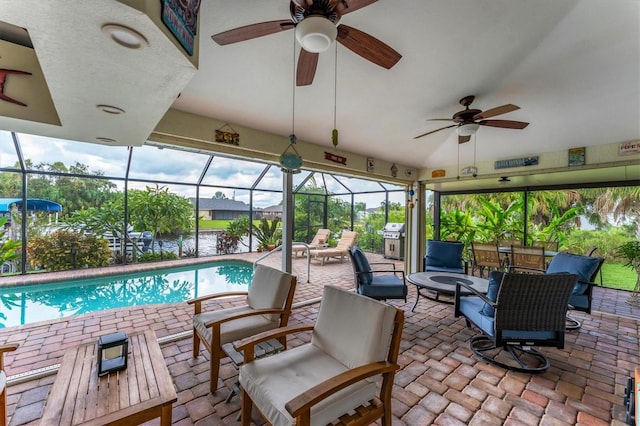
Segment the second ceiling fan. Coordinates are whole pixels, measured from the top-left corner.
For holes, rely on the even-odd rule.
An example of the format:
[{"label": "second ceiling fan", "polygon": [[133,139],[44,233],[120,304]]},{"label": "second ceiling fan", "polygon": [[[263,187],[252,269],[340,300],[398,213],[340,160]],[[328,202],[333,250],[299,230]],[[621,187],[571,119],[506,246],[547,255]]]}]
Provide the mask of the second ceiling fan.
[{"label": "second ceiling fan", "polygon": [[319,53],[327,49],[331,44],[335,40],[365,59],[387,69],[393,67],[402,57],[399,53],[385,43],[362,31],[342,24],[338,25],[342,16],[376,2],[378,0],[290,0],[290,9],[291,19],[263,22],[244,26],[229,30],[213,35],[212,39],[220,45],[225,45],[248,40],[298,27],[296,37],[302,46],[298,61],[296,75],[296,86],[310,85],[313,81],[315,75]]},{"label": "second ceiling fan", "polygon": [[512,104],[507,104],[484,111],[477,109],[470,109],[469,107],[476,97],[467,95],[458,102],[466,108],[457,112],[449,119],[444,118],[430,119],[427,121],[453,121],[453,124],[415,136],[414,140],[445,129],[457,127],[458,139],[458,143],[464,143],[469,141],[471,137],[480,126],[485,126],[514,129],[525,129],[530,123],[510,120],[487,120],[487,118],[492,117],[514,111],[521,108]]}]

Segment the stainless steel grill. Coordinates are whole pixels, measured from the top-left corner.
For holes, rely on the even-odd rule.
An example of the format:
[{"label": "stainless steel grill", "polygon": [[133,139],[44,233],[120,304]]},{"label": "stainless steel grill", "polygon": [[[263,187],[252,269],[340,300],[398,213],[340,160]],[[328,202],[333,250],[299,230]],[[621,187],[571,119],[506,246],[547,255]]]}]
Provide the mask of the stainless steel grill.
[{"label": "stainless steel grill", "polygon": [[404,259],[404,237],[405,239],[404,231],[405,225],[402,223],[395,223],[389,222],[384,226],[382,233],[384,240],[384,258],[392,258],[402,260]]}]

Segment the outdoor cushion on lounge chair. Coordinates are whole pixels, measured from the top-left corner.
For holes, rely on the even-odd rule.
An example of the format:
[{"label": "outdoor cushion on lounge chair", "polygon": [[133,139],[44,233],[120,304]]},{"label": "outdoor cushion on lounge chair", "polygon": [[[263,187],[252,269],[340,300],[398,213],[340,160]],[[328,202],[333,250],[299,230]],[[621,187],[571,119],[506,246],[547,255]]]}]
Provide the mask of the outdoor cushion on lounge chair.
[{"label": "outdoor cushion on lounge chair", "polygon": [[[252,408],[254,404],[269,424],[280,426],[296,425],[301,426],[333,424],[339,418],[346,424],[357,426],[374,424],[378,418],[383,426],[392,426],[391,400],[395,372],[399,367],[397,361],[404,320],[403,311],[392,306],[336,287],[325,286],[316,323],[299,325],[276,330],[239,342],[237,348],[244,351],[244,363],[240,368],[239,379],[242,390],[242,426],[248,426],[251,422]],[[311,331],[311,338],[308,343],[265,357],[253,359],[253,347],[259,342],[293,333]]]},{"label": "outdoor cushion on lounge chair", "polygon": [[[396,270],[394,262],[379,262],[369,263],[361,248],[356,244],[348,253],[351,260],[354,271],[354,278],[356,286],[356,291],[360,294],[379,300],[394,299],[403,299],[406,303],[407,293],[407,287],[405,281],[405,275],[403,270]],[[377,265],[374,271],[371,265]],[[386,265],[386,268],[383,270],[381,265]]]},{"label": "outdoor cushion on lounge chair", "polygon": [[[310,250],[322,248],[321,246],[327,243],[332,232],[328,229],[320,228],[316,233],[312,240],[308,245],[308,247]],[[301,244],[292,246],[292,254],[297,256],[297,255],[306,253],[307,246]]]},{"label": "outdoor cushion on lounge chair", "polygon": [[339,241],[335,247],[330,247],[323,249],[312,250],[311,253],[312,258],[320,260],[322,265],[324,265],[326,260],[333,257],[339,257],[341,262],[345,259],[343,258],[348,255],[348,251],[356,244],[357,236],[357,232],[344,230]]},{"label": "outdoor cushion on lounge chair", "polygon": [[[217,387],[220,359],[224,357],[222,345],[280,327],[286,326],[291,312],[291,307],[296,284],[296,277],[284,272],[259,264],[256,269],[248,292],[230,292],[209,295],[187,301],[194,305],[193,328],[193,358],[199,355],[201,340],[210,354],[210,392],[215,392]],[[207,312],[202,311],[202,302],[210,299],[241,295],[247,296],[245,305],[224,309],[220,309]],[[282,339],[281,344],[286,347],[286,341]]]}]

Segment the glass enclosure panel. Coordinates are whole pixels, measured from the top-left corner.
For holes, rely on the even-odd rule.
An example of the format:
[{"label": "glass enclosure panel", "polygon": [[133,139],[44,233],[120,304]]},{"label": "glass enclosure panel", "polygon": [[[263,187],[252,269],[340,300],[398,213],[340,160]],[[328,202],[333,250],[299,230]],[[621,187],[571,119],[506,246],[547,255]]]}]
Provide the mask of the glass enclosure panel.
[{"label": "glass enclosure panel", "polygon": [[259,181],[256,186],[256,189],[282,191],[283,185],[282,172],[280,167],[271,165],[266,173]]},{"label": "glass enclosure panel", "polygon": [[250,189],[257,182],[260,175],[268,166],[260,163],[232,158],[227,158],[219,156],[215,156],[203,180],[203,184],[213,185],[232,188],[239,188]]},{"label": "glass enclosure panel", "polygon": [[203,171],[209,156],[204,154],[168,148],[161,146],[144,145],[144,146],[133,148],[129,176],[130,179],[153,180],[163,182],[180,182],[196,184]]},{"label": "glass enclosure panel", "polygon": [[[336,179],[352,192],[379,192],[385,189],[380,183],[370,180],[361,179],[342,176],[335,176]],[[339,192],[345,192],[343,190]]]},{"label": "glass enclosure panel", "polygon": [[27,169],[38,171],[54,171],[76,173],[80,171],[83,174],[102,175],[112,177],[124,177],[128,158],[128,148],[120,146],[110,146],[24,134],[17,134],[26,163],[30,164]]},{"label": "glass enclosure panel", "polygon": [[0,130],[0,168],[13,168],[20,169],[18,158],[12,136],[10,132]]},{"label": "glass enclosure panel", "polygon": [[[250,240],[248,231],[250,210],[250,191],[246,190],[209,187],[203,187],[200,191],[199,216],[198,255],[201,256],[241,252],[249,251]],[[234,227],[233,223],[244,218],[246,223]],[[195,198],[192,202],[195,209]]]},{"label": "glass enclosure panel", "polygon": [[[382,231],[387,221],[387,213],[386,196],[385,192],[376,192],[378,193],[354,194],[354,206],[356,213],[356,218],[363,218],[357,221],[354,227],[358,234],[358,244],[365,250],[370,252],[379,253],[383,252],[383,244]],[[400,222],[404,223],[404,216],[400,219],[390,212],[389,221],[394,217],[396,222]],[[404,209],[403,203],[401,208]]]}]

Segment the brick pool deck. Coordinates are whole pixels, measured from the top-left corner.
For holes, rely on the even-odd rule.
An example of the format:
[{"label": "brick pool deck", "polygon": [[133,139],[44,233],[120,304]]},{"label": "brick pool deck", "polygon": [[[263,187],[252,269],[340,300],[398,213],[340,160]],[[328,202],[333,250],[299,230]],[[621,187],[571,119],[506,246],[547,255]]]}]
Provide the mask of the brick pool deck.
[{"label": "brick pool deck", "polygon": [[[551,358],[551,369],[540,375],[509,372],[476,359],[469,350],[468,341],[475,332],[466,328],[464,320],[453,318],[453,306],[422,299],[412,314],[415,290],[410,284],[408,301],[389,302],[405,311],[405,325],[399,360],[402,368],[396,375],[393,396],[394,424],[413,426],[430,425],[498,425],[623,425],[625,418],[623,399],[625,384],[639,362],[640,309],[624,303],[630,293],[595,287],[592,314],[574,313],[584,323],[581,329],[567,333],[564,350],[541,348]],[[55,365],[59,363],[66,348],[82,343],[96,341],[99,335],[115,331],[134,332],[152,328],[160,340],[163,353],[179,398],[173,409],[173,425],[220,425],[235,424],[240,405],[237,397],[225,404],[225,399],[238,371],[228,359],[224,359],[220,372],[219,390],[213,395],[208,392],[208,354],[205,350],[195,360],[191,354],[191,307],[184,303],[119,309],[4,329],[0,333],[0,343],[19,343],[21,348],[7,356],[6,369],[10,379],[8,390],[9,425],[37,425],[55,376]],[[313,321],[317,313],[319,296],[325,283],[352,289],[353,277],[349,261],[328,263],[322,266],[312,262],[309,283],[304,257],[293,260],[294,273],[299,277],[290,324]],[[253,261],[258,253],[212,258],[234,258]],[[279,267],[281,262],[279,254],[265,259],[264,263]],[[300,344],[309,336],[301,335],[289,340],[292,346]],[[367,254],[371,261],[384,261],[381,256]],[[235,302],[229,299],[220,306],[230,306]],[[32,275],[30,282],[46,278]],[[113,273],[119,269],[113,266],[106,272]],[[255,417],[258,426],[264,423]]]}]

